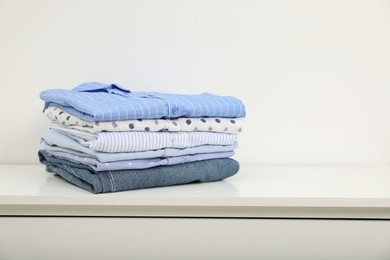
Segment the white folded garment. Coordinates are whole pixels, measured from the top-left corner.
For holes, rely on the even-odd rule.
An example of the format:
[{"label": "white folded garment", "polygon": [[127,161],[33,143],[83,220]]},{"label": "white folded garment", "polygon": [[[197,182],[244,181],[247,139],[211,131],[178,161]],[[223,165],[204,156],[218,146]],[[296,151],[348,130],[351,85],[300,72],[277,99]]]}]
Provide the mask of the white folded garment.
[{"label": "white folded garment", "polygon": [[181,149],[190,147],[194,147],[204,145],[231,145],[236,142],[237,136],[232,134],[217,133],[209,132],[110,132],[90,133],[73,129],[69,129],[57,124],[53,124],[50,128],[51,130],[59,132],[73,139],[85,147],[98,151],[110,153],[134,152],[163,149],[164,148],[177,148]]},{"label": "white folded garment", "polygon": [[105,132],[139,131],[148,131],[152,132],[169,131],[173,132],[184,131],[203,131],[236,134],[240,133],[242,130],[244,119],[242,118],[209,118],[205,117],[195,118],[160,119],[145,119],[116,121],[105,121],[93,122],[84,120],[65,111],[58,107],[53,106],[49,106],[44,112],[49,119],[66,127],[92,133]]}]

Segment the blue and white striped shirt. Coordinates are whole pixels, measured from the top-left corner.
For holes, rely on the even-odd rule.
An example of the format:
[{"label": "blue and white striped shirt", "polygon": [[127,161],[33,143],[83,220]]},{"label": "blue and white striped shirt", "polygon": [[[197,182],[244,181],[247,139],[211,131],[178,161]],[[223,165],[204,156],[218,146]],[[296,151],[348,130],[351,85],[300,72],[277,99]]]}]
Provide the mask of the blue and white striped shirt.
[{"label": "blue and white striped shirt", "polygon": [[189,147],[194,147],[204,145],[231,145],[235,143],[237,139],[236,135],[222,133],[204,132],[102,132],[94,134],[78,130],[66,128],[57,124],[53,124],[49,129],[62,133],[76,141],[82,145],[93,150],[109,153],[136,152],[142,151],[155,150],[166,148],[177,148],[181,149]]},{"label": "blue and white striped shirt", "polygon": [[153,92],[132,92],[117,85],[112,84],[110,85],[94,82],[90,82],[79,85],[72,90],[56,89],[42,91],[40,95],[41,99],[45,101],[45,109],[52,104],[82,119],[89,121],[107,121],[137,119],[148,119],[167,118],[190,117],[244,117],[246,113],[242,101],[234,97],[228,96],[220,96],[208,93],[195,95],[172,94]]}]

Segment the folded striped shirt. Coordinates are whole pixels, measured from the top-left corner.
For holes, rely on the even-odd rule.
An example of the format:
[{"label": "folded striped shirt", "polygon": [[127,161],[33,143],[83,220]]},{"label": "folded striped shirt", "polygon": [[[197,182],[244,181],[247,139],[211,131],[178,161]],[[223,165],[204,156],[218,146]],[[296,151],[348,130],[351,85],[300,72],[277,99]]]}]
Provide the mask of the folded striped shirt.
[{"label": "folded striped shirt", "polygon": [[72,153],[69,153],[57,151],[46,151],[46,152],[49,156],[53,156],[61,159],[65,159],[73,162],[89,166],[94,172],[103,171],[125,170],[128,169],[144,169],[151,168],[159,166],[163,166],[179,164],[212,159],[222,158],[226,158],[230,157],[234,155],[233,151],[229,152],[211,153],[178,156],[174,157],[161,158],[151,158],[110,162],[102,163],[93,158],[82,156],[76,155]]},{"label": "folded striped shirt", "polygon": [[54,89],[42,91],[40,95],[41,99],[45,101],[45,109],[52,105],[56,106],[82,119],[89,121],[108,121],[138,119],[176,118],[180,117],[225,117],[232,118],[245,116],[245,108],[242,101],[234,97],[228,96],[220,96],[208,93],[196,95],[173,94],[153,92],[132,92],[117,85],[113,84],[106,84],[95,82],[90,82],[79,85],[72,90],[58,89]]},{"label": "folded striped shirt", "polygon": [[93,134],[73,129],[69,129],[57,124],[54,124],[49,128],[62,133],[73,139],[82,145],[96,151],[112,153],[133,152],[162,149],[163,148],[184,148],[205,145],[230,145],[235,143],[237,138],[236,135],[220,133],[204,132],[104,132]]},{"label": "folded striped shirt", "polygon": [[181,149],[175,148],[167,148],[137,152],[111,153],[99,152],[83,146],[70,137],[55,131],[48,130],[43,133],[41,143],[41,149],[49,151],[60,151],[70,153],[81,156],[87,156],[94,158],[100,162],[111,162],[115,161],[139,159],[146,158],[169,157],[203,153],[227,152],[232,151],[238,148],[238,143],[236,142],[231,145],[205,145]]},{"label": "folded striped shirt", "polygon": [[157,119],[144,119],[134,120],[112,121],[105,121],[93,122],[84,120],[69,113],[60,108],[53,106],[49,106],[44,112],[49,119],[57,123],[69,128],[80,130],[92,133],[104,132],[133,131],[149,131],[154,132],[167,131],[171,131],[175,132],[180,131],[201,131],[220,132],[234,134],[239,134],[242,130],[243,122],[244,118],[208,118],[204,117],[196,118]]}]

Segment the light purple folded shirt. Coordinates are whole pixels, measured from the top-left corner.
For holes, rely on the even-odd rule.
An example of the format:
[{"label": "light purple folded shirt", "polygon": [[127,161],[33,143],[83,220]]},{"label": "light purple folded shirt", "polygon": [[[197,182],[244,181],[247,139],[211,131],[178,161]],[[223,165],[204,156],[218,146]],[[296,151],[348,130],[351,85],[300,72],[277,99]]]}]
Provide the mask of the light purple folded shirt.
[{"label": "light purple folded shirt", "polygon": [[48,155],[78,163],[86,165],[96,172],[101,171],[109,171],[129,169],[143,169],[167,165],[171,165],[192,162],[211,159],[224,158],[230,157],[234,155],[234,151],[224,152],[208,153],[188,155],[172,157],[162,158],[155,158],[141,159],[118,161],[109,162],[103,163],[91,157],[84,157],[69,153],[58,151],[46,151]]}]

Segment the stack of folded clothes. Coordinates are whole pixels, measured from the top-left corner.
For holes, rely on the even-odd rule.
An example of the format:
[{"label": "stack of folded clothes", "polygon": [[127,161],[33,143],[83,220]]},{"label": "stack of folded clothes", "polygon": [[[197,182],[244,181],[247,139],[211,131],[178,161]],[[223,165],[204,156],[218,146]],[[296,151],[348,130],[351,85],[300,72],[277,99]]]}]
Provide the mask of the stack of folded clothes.
[{"label": "stack of folded clothes", "polygon": [[71,90],[55,89],[43,91],[40,96],[45,102],[44,112],[51,121],[49,129],[43,134],[39,154],[40,162],[46,165],[46,171],[58,174],[69,182],[93,193],[102,193],[199,182],[208,182],[221,180],[237,173],[239,169],[239,163],[231,157],[237,147],[237,134],[241,132],[246,109],[239,99],[229,96],[219,96],[207,93],[196,95],[171,94],[152,92],[132,92],[117,85],[90,82],[82,84]]}]

